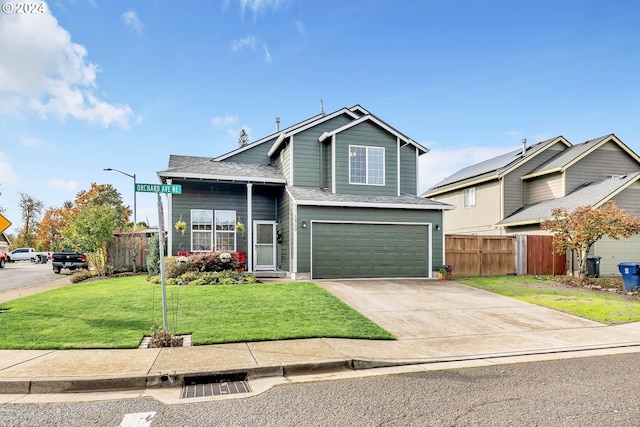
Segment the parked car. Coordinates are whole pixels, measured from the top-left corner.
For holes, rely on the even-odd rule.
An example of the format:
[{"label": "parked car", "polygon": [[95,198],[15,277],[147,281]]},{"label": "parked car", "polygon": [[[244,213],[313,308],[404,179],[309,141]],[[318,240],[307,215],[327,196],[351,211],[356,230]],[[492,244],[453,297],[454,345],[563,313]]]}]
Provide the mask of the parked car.
[{"label": "parked car", "polygon": [[6,262],[8,262],[9,258],[8,254],[6,252],[2,251],[0,251],[0,268],[4,268]]},{"label": "parked car", "polygon": [[51,252],[41,252],[37,251],[33,248],[17,248],[9,253],[9,262],[24,261],[32,261],[40,263],[41,262],[45,263],[49,260],[51,256]]},{"label": "parked car", "polygon": [[88,265],[85,254],[76,252],[72,250],[63,250],[63,251],[54,253],[52,256],[52,264],[54,273],[59,274],[61,269],[65,268],[71,271],[78,269],[88,269]]}]

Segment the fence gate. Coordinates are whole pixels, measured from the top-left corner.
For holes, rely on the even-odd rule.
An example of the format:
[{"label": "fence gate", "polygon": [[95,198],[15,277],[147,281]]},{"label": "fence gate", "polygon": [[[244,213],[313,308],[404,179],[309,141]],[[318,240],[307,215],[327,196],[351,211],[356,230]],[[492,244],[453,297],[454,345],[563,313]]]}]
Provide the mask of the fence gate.
[{"label": "fence gate", "polygon": [[535,235],[527,235],[526,248],[527,274],[534,275],[564,275],[566,272],[566,255],[557,253],[553,244],[553,236]]},{"label": "fence gate", "polygon": [[454,274],[464,276],[494,276],[515,274],[515,236],[509,236],[449,235],[445,236],[445,252],[446,262],[454,267]]}]

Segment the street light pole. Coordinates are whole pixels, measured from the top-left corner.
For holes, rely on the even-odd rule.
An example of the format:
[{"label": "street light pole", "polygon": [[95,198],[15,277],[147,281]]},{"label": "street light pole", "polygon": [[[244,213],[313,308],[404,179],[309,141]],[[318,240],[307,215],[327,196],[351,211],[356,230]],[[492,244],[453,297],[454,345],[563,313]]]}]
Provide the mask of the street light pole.
[{"label": "street light pole", "polygon": [[134,220],[133,218],[134,230],[135,230],[137,224],[136,205],[136,198],[137,200],[135,188],[136,184],[136,174],[129,174],[125,172],[112,168],[105,168],[102,170],[107,171],[115,171],[127,176],[133,179],[134,183],[134,205],[133,210]]}]

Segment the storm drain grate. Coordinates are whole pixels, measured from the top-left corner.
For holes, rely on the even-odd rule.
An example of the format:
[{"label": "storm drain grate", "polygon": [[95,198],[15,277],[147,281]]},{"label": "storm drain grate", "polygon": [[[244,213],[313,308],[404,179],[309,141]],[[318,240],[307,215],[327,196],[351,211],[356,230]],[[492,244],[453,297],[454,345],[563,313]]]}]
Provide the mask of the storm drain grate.
[{"label": "storm drain grate", "polygon": [[210,377],[186,378],[182,391],[181,398],[189,398],[202,397],[219,396],[252,392],[244,374],[223,377]]}]

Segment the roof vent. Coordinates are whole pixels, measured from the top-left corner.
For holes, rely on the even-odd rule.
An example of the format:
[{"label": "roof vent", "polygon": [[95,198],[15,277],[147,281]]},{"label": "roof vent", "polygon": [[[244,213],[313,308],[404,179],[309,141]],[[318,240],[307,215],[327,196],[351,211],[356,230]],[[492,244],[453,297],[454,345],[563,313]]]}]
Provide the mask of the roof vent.
[{"label": "roof vent", "polygon": [[280,130],[280,117],[276,117],[275,119],[276,127],[276,132],[279,132]]},{"label": "roof vent", "polygon": [[523,138],[522,141],[522,155],[525,155],[526,151],[527,146],[526,148],[527,139],[525,138]]}]

